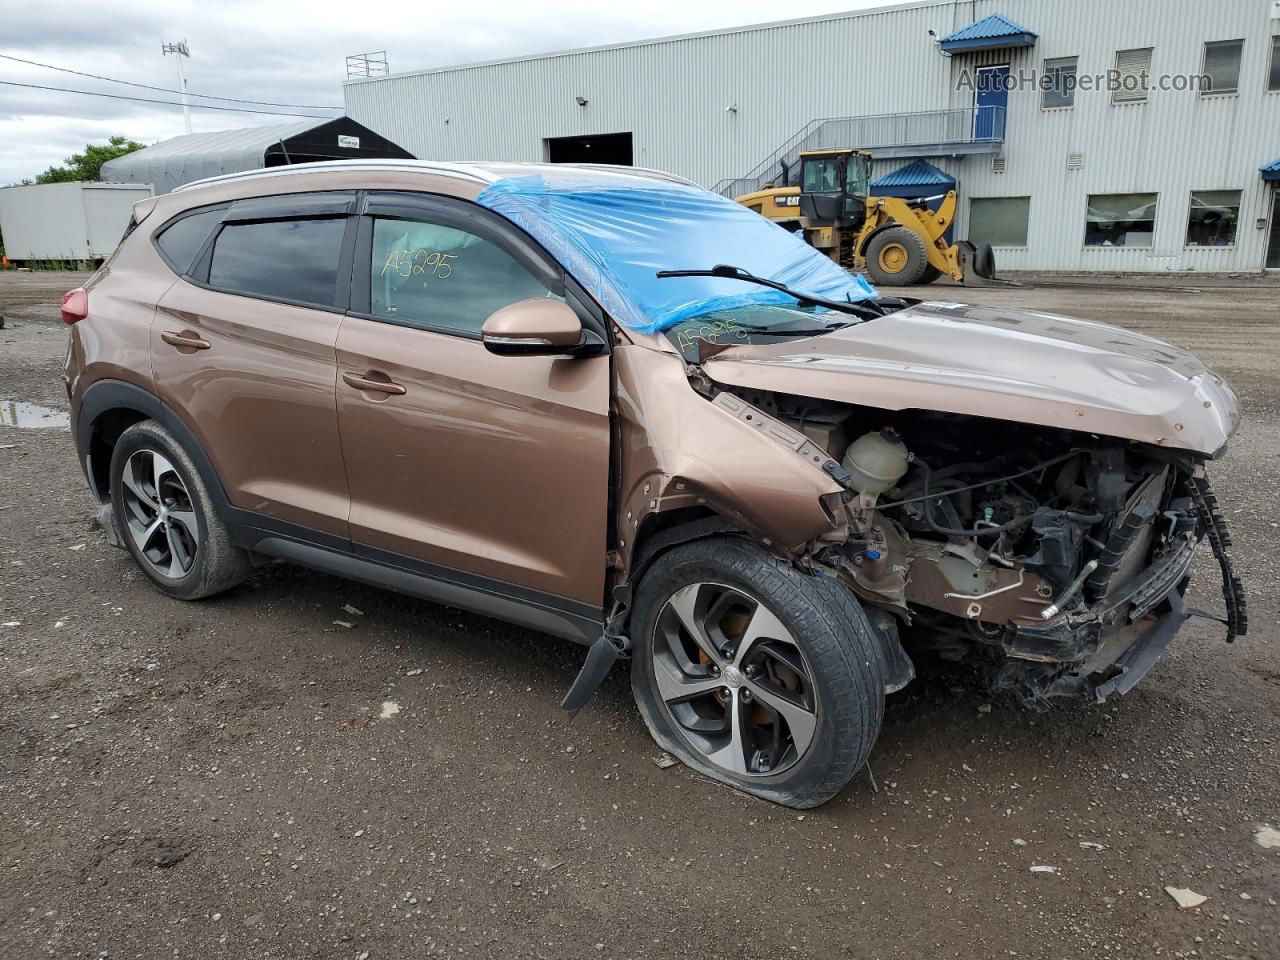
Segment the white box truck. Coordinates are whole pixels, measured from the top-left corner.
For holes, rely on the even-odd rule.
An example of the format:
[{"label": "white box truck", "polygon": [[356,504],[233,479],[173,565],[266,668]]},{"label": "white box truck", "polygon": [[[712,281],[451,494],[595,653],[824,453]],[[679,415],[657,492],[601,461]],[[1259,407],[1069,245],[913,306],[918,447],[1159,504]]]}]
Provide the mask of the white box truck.
[{"label": "white box truck", "polygon": [[54,259],[83,261],[104,259],[113,252],[128,225],[134,202],[154,195],[150,185],[89,182],[67,182],[0,188],[0,228],[7,257],[14,262]]}]

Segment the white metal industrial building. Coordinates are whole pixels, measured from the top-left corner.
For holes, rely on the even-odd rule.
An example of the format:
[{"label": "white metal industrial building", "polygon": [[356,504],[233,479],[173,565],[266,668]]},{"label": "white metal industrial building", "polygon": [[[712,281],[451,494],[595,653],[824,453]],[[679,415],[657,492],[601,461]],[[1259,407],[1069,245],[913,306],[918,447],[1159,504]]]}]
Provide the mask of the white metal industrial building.
[{"label": "white metal industrial building", "polygon": [[838,146],[871,149],[878,177],[923,160],[887,182],[921,187],[953,177],[962,197],[955,235],[995,244],[1002,269],[1135,271],[1166,270],[1249,271],[1280,263],[1280,0],[926,0],[922,2],[801,20],[351,81],[344,86],[347,115],[423,158],[621,162],[667,170],[732,196],[776,179],[799,150]]}]

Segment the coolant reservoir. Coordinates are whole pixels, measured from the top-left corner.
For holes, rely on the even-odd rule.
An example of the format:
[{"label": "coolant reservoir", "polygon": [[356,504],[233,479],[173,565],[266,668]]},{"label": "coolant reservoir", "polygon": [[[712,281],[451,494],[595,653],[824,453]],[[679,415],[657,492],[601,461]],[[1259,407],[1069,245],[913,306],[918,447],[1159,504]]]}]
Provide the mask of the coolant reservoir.
[{"label": "coolant reservoir", "polygon": [[899,436],[891,430],[865,433],[848,446],[841,464],[852,476],[855,490],[864,498],[874,499],[897,483],[907,471],[909,457],[907,449]]}]

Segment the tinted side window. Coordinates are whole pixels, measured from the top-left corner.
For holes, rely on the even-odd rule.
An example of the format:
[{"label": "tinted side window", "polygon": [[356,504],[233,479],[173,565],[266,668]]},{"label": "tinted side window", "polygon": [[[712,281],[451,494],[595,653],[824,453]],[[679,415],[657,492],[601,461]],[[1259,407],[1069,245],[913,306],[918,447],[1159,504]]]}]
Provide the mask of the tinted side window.
[{"label": "tinted side window", "polygon": [[460,229],[419,220],[395,219],[376,219],[373,226],[370,305],[373,316],[412,326],[478,336],[485,319],[499,308],[522,300],[555,296],[522,265],[493,243]]},{"label": "tinted side window", "polygon": [[209,285],[228,292],[332,307],[335,303],[337,272],[346,219],[283,220],[249,223],[231,223],[224,225],[215,242],[210,265]]},{"label": "tinted side window", "polygon": [[182,275],[190,268],[196,256],[221,218],[223,211],[219,209],[194,214],[182,218],[165,229],[158,235],[156,242],[162,254],[176,272]]}]

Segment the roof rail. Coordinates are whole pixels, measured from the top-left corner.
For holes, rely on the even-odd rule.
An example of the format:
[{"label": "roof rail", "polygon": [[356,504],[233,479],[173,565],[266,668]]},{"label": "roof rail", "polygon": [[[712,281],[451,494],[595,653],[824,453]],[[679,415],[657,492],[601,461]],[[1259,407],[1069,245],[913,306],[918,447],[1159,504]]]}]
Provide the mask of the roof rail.
[{"label": "roof rail", "polygon": [[286,165],[227,174],[193,181],[176,187],[174,193],[216,184],[223,184],[304,173],[340,170],[351,171],[370,171],[411,170],[428,173],[438,172],[467,178],[479,183],[491,183],[496,178],[487,174],[479,165],[444,163],[416,160],[381,159],[377,160],[340,160]]}]

